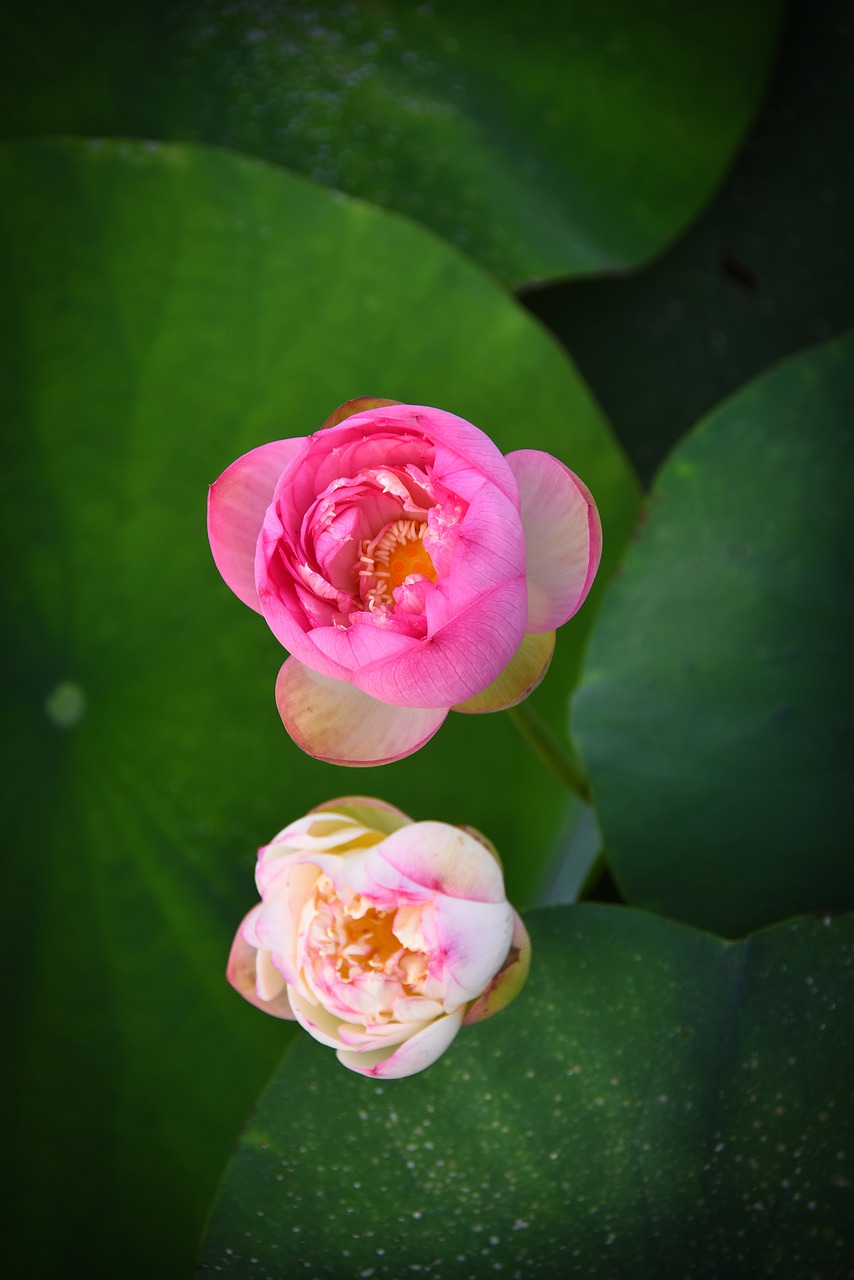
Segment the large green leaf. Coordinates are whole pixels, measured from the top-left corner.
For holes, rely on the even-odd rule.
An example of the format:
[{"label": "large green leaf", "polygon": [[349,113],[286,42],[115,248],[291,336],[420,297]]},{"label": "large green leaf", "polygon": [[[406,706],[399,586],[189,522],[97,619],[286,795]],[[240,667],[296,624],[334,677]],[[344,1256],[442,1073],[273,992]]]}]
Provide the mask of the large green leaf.
[{"label": "large green leaf", "polygon": [[849,247],[854,216],[854,166],[850,162],[854,107],[851,85],[854,45],[850,0],[791,0],[778,63],[761,111],[721,190],[694,225],[660,258],[637,273],[557,283],[528,293],[525,304],[562,339],[594,391],[641,476],[648,482],[673,444],[721,400],[783,358],[854,327],[854,255]]},{"label": "large green leaf", "polygon": [[697,213],[714,189],[758,103],[775,50],[782,0],[712,0],[688,7],[679,0],[566,1],[493,2],[486,12],[480,0],[417,5],[405,0],[363,0],[337,5],[180,0],[168,6],[133,0],[117,6],[104,0],[54,0],[32,11],[8,5],[0,43],[1,118],[7,135],[43,133],[119,134],[221,144],[272,160],[322,182],[412,215],[461,246],[507,281],[612,269],[654,255]]},{"label": "large green leaf", "polygon": [[420,1076],[379,1085],[341,1069],[332,1052],[304,1037],[286,1056],[260,1102],[226,1174],[201,1253],[205,1268],[235,1276],[319,1275],[396,1277],[423,1272],[452,1280],[496,1274],[554,1278],[580,1274],[659,1280],[847,1276],[854,1244],[851,1213],[852,1113],[849,1066],[854,1044],[850,1014],[854,919],[796,920],[733,944],[624,908],[584,905],[535,911],[528,920],[534,946],[530,983],[509,1009],[484,1024],[462,1031],[443,1059]]},{"label": "large green leaf", "polygon": [[[356,790],[381,794],[417,816],[474,823],[494,838],[505,858],[511,896],[530,901],[564,807],[563,794],[500,716],[457,716],[420,755],[385,769],[356,773],[311,762],[290,742],[277,717],[272,688],[283,654],[260,619],[233,598],[214,570],[205,535],[206,485],[236,456],[257,443],[314,429],[340,400],[365,392],[455,409],[491,430],[505,448],[534,444],[560,453],[588,481],[602,504],[612,561],[633,517],[638,491],[604,423],[559,349],[495,283],[427,232],[257,162],[208,149],[52,140],[3,147],[0,250],[4,303],[0,352],[3,420],[8,434],[1,507],[8,571],[3,583],[9,698],[4,750],[4,936],[14,988],[5,1005],[14,1135],[13,1229],[4,1233],[4,1258],[20,1258],[20,1274],[187,1274],[200,1221],[234,1134],[290,1030],[244,1005],[223,981],[232,930],[252,901],[254,849],[314,803]],[[587,606],[564,638],[548,685],[563,705],[590,618]]]},{"label": "large green leaf", "polygon": [[588,765],[607,850],[622,891],[630,901],[725,934],[737,934],[800,911],[854,907],[854,865],[850,857],[849,817],[854,695],[851,514],[854,498],[854,339],[851,335],[788,361],[730,400],[682,442],[665,463],[653,487],[647,520],[600,612],[572,721]]}]

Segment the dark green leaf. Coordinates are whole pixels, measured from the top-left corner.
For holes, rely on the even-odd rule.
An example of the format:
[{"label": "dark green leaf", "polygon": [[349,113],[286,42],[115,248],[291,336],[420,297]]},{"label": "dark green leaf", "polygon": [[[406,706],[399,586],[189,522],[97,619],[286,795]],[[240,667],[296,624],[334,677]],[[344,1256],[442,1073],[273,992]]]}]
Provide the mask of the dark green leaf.
[{"label": "dark green leaf", "polygon": [[[359,774],[310,762],[289,740],[276,714],[272,688],[283,654],[260,619],[233,597],[214,570],[205,535],[206,485],[241,452],[266,440],[309,432],[341,401],[365,391],[456,410],[492,432],[505,449],[529,444],[558,452],[588,481],[602,505],[613,560],[633,518],[638,492],[605,424],[559,349],[494,282],[425,231],[257,162],[206,149],[52,140],[3,147],[0,252],[4,303],[0,349],[0,409],[8,444],[1,505],[8,572],[3,581],[8,705],[3,761],[6,862],[3,930],[14,987],[5,1006],[13,1122],[13,1230],[4,1233],[4,1260],[20,1274],[186,1275],[203,1212],[240,1121],[291,1030],[245,1005],[225,984],[223,971],[232,933],[252,898],[255,848],[315,803],[353,791],[378,793],[419,817],[473,823],[492,836],[506,860],[511,894],[523,906],[539,880],[565,799],[501,716],[454,716],[433,744],[408,762]],[[566,632],[550,681],[563,705],[589,623],[588,607]]]},{"label": "dark green leaf", "polygon": [[649,480],[671,446],[718,402],[781,359],[854,327],[854,255],[851,251],[851,228],[854,223],[854,166],[850,162],[850,141],[854,131],[854,95],[851,91],[854,39],[849,0],[792,0],[779,61],[760,116],[720,191],[698,220],[660,259],[634,274],[560,283],[528,293],[525,304],[565,342],[645,482]]},{"label": "dark green leaf", "polygon": [[35,11],[9,6],[0,44],[3,127],[7,134],[60,133],[123,135],[215,143],[266,158],[332,186],[411,215],[461,246],[506,281],[604,270],[637,262],[659,251],[700,210],[719,180],[761,97],[774,54],[782,5],[780,0],[716,0],[689,7],[677,0],[613,0],[608,4],[497,1],[485,12],[480,0],[418,5],[402,0],[329,4],[184,0],[165,6],[134,0],[118,5],[100,0],[54,0]]},{"label": "dark green leaf", "polygon": [[461,1033],[443,1058],[419,1077],[377,1085],[340,1067],[331,1051],[304,1038],[286,1056],[254,1114],[224,1180],[201,1254],[206,1270],[247,1277],[433,1275],[452,1280],[489,1275],[564,1277],[575,1274],[672,1280],[754,1280],[759,1275],[801,1280],[848,1275],[854,1241],[851,1214],[852,1112],[848,1069],[854,1045],[850,1015],[854,920],[797,920],[733,944],[624,908],[586,905],[537,911],[529,917],[535,956],[529,985],[506,1012]]},{"label": "dark green leaf", "polygon": [[607,850],[621,890],[632,902],[725,934],[737,934],[800,911],[854,906],[854,865],[850,857],[849,817],[854,695],[851,514],[854,500],[854,338],[848,337],[790,360],[731,399],[681,443],[664,465],[653,488],[646,522],[603,606],[574,708],[573,724],[587,762]]}]

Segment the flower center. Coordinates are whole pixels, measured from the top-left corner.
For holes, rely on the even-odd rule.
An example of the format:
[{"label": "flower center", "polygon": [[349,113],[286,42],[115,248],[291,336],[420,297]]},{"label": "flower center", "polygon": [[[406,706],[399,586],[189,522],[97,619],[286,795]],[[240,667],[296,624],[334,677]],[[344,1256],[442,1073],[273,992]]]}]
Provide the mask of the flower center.
[{"label": "flower center", "polygon": [[[346,904],[342,902],[328,876],[321,873],[308,908],[312,917],[309,925],[308,948],[310,954],[333,968],[339,979],[345,983],[356,981],[363,975],[379,973],[396,980],[411,994],[419,993],[426,978],[429,960],[425,952],[409,950],[395,932],[395,925],[404,923],[398,920],[400,909],[384,910],[373,905],[361,895],[356,894]],[[414,908],[403,908],[406,917]]]},{"label": "flower center", "polygon": [[435,583],[437,576],[436,570],[423,542],[428,522],[411,519],[399,519],[387,527],[374,543],[363,542],[360,558],[362,566],[358,576],[364,581],[364,598],[369,609],[374,612],[378,606],[392,607],[394,603],[393,590],[402,585],[410,575],[419,575]]}]

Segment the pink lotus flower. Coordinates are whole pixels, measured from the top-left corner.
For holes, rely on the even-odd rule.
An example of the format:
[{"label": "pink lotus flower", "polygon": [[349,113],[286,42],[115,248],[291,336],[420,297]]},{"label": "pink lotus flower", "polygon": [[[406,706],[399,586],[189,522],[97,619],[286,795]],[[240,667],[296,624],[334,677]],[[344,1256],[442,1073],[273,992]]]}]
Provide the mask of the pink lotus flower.
[{"label": "pink lotus flower", "polygon": [[462,1025],[485,1019],[505,1006],[524,985],[530,961],[530,941],[520,917],[506,901],[500,864],[493,847],[474,831],[432,821],[416,823],[390,805],[367,797],[331,801],[283,829],[259,854],[256,881],[262,900],[244,919],[233,943],[227,970],[228,981],[249,1001],[277,1017],[295,1019],[317,1040],[336,1049],[339,1062],[363,1075],[393,1078],[410,1075],[432,1064],[448,1047]]},{"label": "pink lotus flower", "polygon": [[240,457],[211,485],[207,525],[214,559],[226,583],[242,601],[261,614],[291,656],[280,670],[275,696],[283,722],[298,745],[311,755],[337,764],[368,765],[390,762],[414,752],[434,735],[451,709],[476,713],[503,709],[525,698],[544,675],[554,647],[554,630],[576,612],[587,595],[600,560],[601,530],[594,501],[583,483],[555,457],[529,449],[503,456],[491,440],[471,423],[442,410],[363,398],[343,405],[315,435],[266,444]]}]

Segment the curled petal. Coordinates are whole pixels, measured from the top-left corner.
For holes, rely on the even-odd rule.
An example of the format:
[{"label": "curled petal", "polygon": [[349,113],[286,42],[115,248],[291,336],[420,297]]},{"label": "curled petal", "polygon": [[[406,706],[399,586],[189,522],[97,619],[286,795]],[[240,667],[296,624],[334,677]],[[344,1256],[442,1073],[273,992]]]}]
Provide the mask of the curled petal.
[{"label": "curled petal", "polygon": [[513,935],[505,962],[482,994],[470,1007],[463,1024],[468,1025],[485,1019],[500,1011],[515,998],[525,983],[529,972],[531,956],[531,942],[526,928],[519,915],[514,911]]},{"label": "curled petal", "polygon": [[395,1001],[392,1012],[396,1021],[408,1024],[423,1024],[443,1015],[443,1009],[441,1003],[423,996],[403,996]]},{"label": "curled petal", "polygon": [[340,1049],[343,1043],[340,1034],[342,1024],[340,1018],[330,1013],[317,1003],[306,991],[290,988],[289,995],[294,1017],[307,1032],[319,1042],[329,1047]]},{"label": "curled petal", "polygon": [[251,933],[253,920],[260,910],[257,906],[248,915],[236,933],[229,955],[226,972],[227,979],[234,989],[248,1001],[265,1012],[281,1019],[294,1020],[294,1014],[290,1006],[285,983],[272,968],[268,957],[249,942],[244,935],[244,929]]},{"label": "curled petal", "polygon": [[291,657],[281,667],[276,686],[276,701],[285,728],[300,748],[311,756],[334,764],[354,766],[379,765],[401,759],[419,749],[436,733],[447,715],[447,708],[422,708],[390,705],[373,698],[351,684],[331,679],[312,670]]},{"label": "curled petal", "polygon": [[555,643],[555,631],[526,635],[512,659],[491,684],[480,693],[453,707],[455,711],[467,713],[482,713],[503,710],[518,704],[534,690],[546,674],[553,655]]},{"label": "curled petal", "polygon": [[402,811],[387,802],[371,797],[354,796],[326,802],[315,807],[311,812],[318,813],[332,811],[343,815],[371,830],[390,834],[394,831],[411,824],[413,820]]},{"label": "curled petal", "polygon": [[396,1047],[362,1052],[339,1048],[337,1054],[338,1060],[345,1066],[361,1074],[377,1078],[402,1078],[421,1071],[438,1059],[450,1045],[462,1025],[463,1013],[461,1009],[437,1019]]},{"label": "curled petal", "polygon": [[358,414],[348,418],[348,424],[354,427],[365,426],[370,433],[391,429],[395,434],[410,429],[435,443],[435,472],[456,492],[465,493],[468,486],[465,476],[470,475],[479,483],[485,476],[515,504],[519,502],[516,483],[503,455],[486,433],[468,421],[452,413],[434,408],[400,403],[391,405],[382,413],[363,418]]},{"label": "curled petal", "polygon": [[418,901],[441,895],[476,903],[506,903],[501,867],[496,858],[479,840],[460,828],[440,822],[424,821],[405,828],[390,836],[367,854],[365,861],[366,873],[374,884],[403,895],[404,902],[412,895]]},{"label": "curled petal", "polygon": [[369,1025],[363,1028],[356,1024],[342,1024],[339,1035],[344,1047],[370,1053],[376,1049],[397,1046],[419,1030],[419,1024],[411,1023],[403,1027],[398,1021],[393,1023]]},{"label": "curled petal", "polygon": [[592,495],[575,474],[551,455],[533,450],[521,450],[508,455],[507,459],[518,484],[521,503],[521,515],[527,550],[528,615],[527,632],[543,632],[552,630],[566,622],[580,607],[586,597],[598,567],[602,544],[601,524]]},{"label": "curled petal", "polygon": [[243,455],[228,467],[210,487],[208,499],[208,534],[214,560],[224,580],[241,601],[257,612],[262,612],[256,587],[254,566],[257,540],[263,524],[266,510],[272,500],[276,485],[283,471],[304,445],[304,438],[293,438],[263,445]]},{"label": "curled petal", "polygon": [[[303,819],[296,830],[286,828],[268,845],[259,849],[259,869],[264,864],[269,864],[272,871],[276,872],[276,864],[294,858],[294,854],[308,855],[330,851],[337,853],[349,848],[369,834],[369,829],[344,815],[329,811],[320,816]],[[263,895],[265,889],[263,882],[258,882]]]}]

